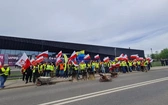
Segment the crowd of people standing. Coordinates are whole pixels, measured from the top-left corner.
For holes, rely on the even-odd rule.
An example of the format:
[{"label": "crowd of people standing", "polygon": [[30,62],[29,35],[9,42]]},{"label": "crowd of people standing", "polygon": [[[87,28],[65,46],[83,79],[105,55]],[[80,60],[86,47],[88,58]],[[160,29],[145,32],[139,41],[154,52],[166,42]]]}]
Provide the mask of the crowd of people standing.
[{"label": "crowd of people standing", "polygon": [[92,61],[85,63],[87,62],[81,61],[78,65],[74,65],[71,61],[67,64],[66,65],[63,61],[57,64],[51,63],[39,63],[26,69],[23,69],[22,67],[23,81],[26,80],[26,83],[31,82],[32,79],[34,84],[35,83],[37,78],[41,76],[51,77],[68,78],[73,77],[77,79],[77,81],[80,77],[81,74],[82,78],[87,77],[88,79],[89,75],[94,75],[100,73],[108,73],[115,72],[120,73],[118,72],[127,73],[134,71],[139,71],[146,72],[150,70],[151,64],[149,61],[144,59],[145,60],[137,61],[132,60],[124,61],[114,61],[104,62]]}]

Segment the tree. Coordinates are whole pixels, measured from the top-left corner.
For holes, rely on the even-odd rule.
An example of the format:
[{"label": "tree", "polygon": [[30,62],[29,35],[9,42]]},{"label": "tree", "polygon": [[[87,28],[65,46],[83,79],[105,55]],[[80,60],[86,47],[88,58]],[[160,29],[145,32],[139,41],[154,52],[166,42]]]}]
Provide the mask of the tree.
[{"label": "tree", "polygon": [[167,59],[168,57],[168,48],[166,48],[162,50],[159,55],[160,55],[160,58],[165,59]]}]

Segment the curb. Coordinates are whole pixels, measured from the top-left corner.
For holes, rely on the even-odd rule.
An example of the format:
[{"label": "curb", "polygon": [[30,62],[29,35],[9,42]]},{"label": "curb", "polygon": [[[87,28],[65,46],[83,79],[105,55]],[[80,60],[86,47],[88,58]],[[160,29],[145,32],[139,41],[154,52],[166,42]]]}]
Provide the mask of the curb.
[{"label": "curb", "polygon": [[[1,90],[3,90],[12,89],[25,87],[36,86],[35,84],[24,85],[23,83],[23,85],[10,87],[7,87],[3,89],[0,89]],[[168,69],[168,66],[163,66],[165,67],[155,67],[151,68],[151,71],[159,69]],[[67,79],[67,80],[53,81],[52,84],[54,84],[62,82],[70,82],[71,80],[72,79]],[[130,73],[140,73],[136,71],[132,72]],[[98,75],[94,77],[98,78],[100,76]],[[119,75],[123,75],[123,73],[119,73]]]}]

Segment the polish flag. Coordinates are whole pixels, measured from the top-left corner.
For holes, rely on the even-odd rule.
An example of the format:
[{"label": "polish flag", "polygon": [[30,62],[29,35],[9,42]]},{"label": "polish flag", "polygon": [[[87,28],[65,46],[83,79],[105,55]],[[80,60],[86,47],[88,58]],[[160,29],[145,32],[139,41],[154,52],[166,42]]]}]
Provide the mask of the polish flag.
[{"label": "polish flag", "polygon": [[99,54],[98,54],[94,56],[94,59],[100,59],[100,58]]},{"label": "polish flag", "polygon": [[144,60],[144,58],[143,57],[139,57],[139,58],[136,59],[138,60]]},{"label": "polish flag", "polygon": [[69,59],[70,60],[72,60],[76,58],[77,56],[76,52],[74,51],[71,55]]},{"label": "polish flag", "polygon": [[36,62],[34,58],[33,57],[30,61],[33,66],[36,65]]},{"label": "polish flag", "polygon": [[124,54],[121,54],[119,57],[119,58],[122,57],[120,58],[124,57]]},{"label": "polish flag", "polygon": [[128,60],[128,57],[126,53],[123,58],[123,60]]},{"label": "polish flag", "polygon": [[62,51],[60,51],[56,56],[56,58],[58,58],[62,56]]},{"label": "polish flag", "polygon": [[84,60],[87,60],[91,58],[89,54],[87,54],[84,58]]},{"label": "polish flag", "polygon": [[27,69],[30,65],[31,63],[26,54],[27,53],[23,53],[22,57],[16,62],[16,66],[17,65],[24,68],[25,69]]},{"label": "polish flag", "polygon": [[41,63],[44,59],[44,57],[42,56],[35,60],[36,63]]},{"label": "polish flag", "polygon": [[72,61],[71,61],[74,66],[80,66],[76,63],[78,62]]},{"label": "polish flag", "polygon": [[135,59],[139,58],[138,54],[134,54],[136,55],[131,55],[130,57],[131,59]]},{"label": "polish flag", "polygon": [[107,62],[111,59],[109,57],[105,57],[103,60],[105,62]]},{"label": "polish flag", "polygon": [[120,62],[117,62],[116,65],[116,67],[119,67],[120,66]]},{"label": "polish flag", "polygon": [[37,59],[42,56],[48,58],[48,51],[46,51],[41,53],[36,57]]},{"label": "polish flag", "polygon": [[58,65],[61,61],[62,63],[61,57],[58,57],[56,61],[56,65]]},{"label": "polish flag", "polygon": [[123,59],[124,55],[125,54],[121,54],[118,58],[118,60],[123,61],[121,60],[125,60]]}]

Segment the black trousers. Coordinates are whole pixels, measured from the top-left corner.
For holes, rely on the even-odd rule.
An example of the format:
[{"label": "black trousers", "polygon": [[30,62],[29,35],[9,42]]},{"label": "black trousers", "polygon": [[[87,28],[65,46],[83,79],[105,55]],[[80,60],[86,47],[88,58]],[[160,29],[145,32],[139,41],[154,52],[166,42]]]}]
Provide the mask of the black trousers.
[{"label": "black trousers", "polygon": [[26,76],[25,71],[22,75],[22,80],[24,81]]},{"label": "black trousers", "polygon": [[35,83],[37,78],[39,77],[39,74],[35,73],[33,73],[33,83]]},{"label": "black trousers", "polygon": [[29,82],[27,81],[31,82],[32,76],[32,74],[26,74],[26,82]]}]

